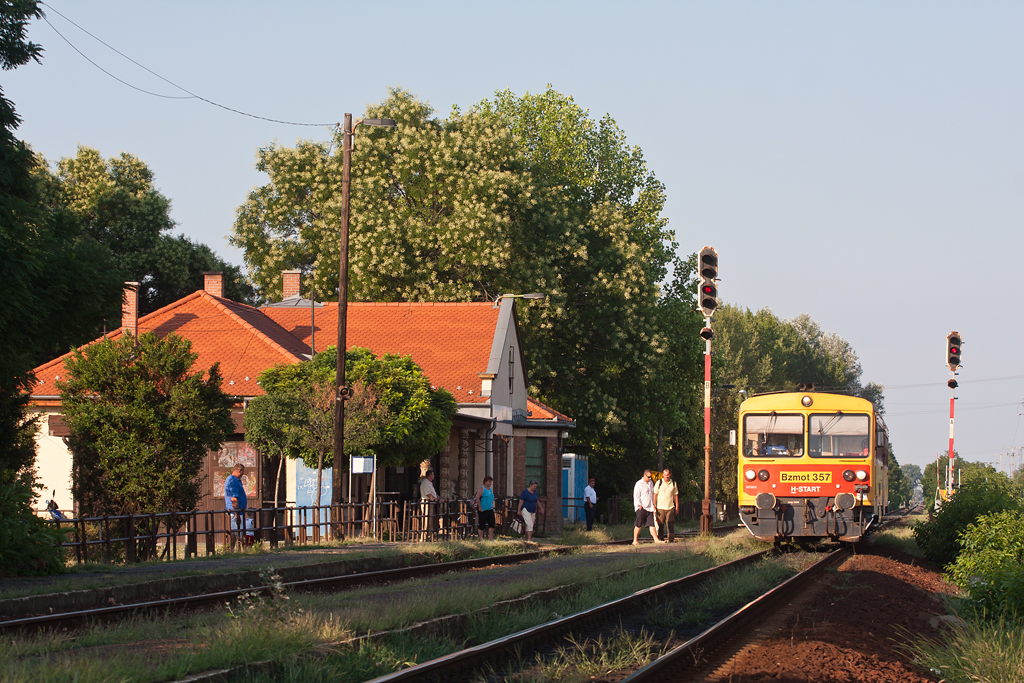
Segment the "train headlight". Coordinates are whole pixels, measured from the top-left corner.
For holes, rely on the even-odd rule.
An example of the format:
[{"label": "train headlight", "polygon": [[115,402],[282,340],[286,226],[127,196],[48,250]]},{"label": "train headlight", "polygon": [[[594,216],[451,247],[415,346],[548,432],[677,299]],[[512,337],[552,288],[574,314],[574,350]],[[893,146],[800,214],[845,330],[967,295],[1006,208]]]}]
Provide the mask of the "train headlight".
[{"label": "train headlight", "polygon": [[746,480],[753,481],[757,476],[756,470],[751,469],[747,469],[744,474]]},{"label": "train headlight", "polygon": [[852,470],[847,470],[843,472],[843,476],[844,480],[848,482],[852,482],[855,480],[856,476]]},{"label": "train headlight", "polygon": [[770,477],[770,473],[765,469],[761,469],[757,474],[759,480],[763,482],[768,481]]},{"label": "train headlight", "polygon": [[868,477],[868,473],[863,470],[858,470],[856,473],[856,478],[860,481],[866,481]]}]

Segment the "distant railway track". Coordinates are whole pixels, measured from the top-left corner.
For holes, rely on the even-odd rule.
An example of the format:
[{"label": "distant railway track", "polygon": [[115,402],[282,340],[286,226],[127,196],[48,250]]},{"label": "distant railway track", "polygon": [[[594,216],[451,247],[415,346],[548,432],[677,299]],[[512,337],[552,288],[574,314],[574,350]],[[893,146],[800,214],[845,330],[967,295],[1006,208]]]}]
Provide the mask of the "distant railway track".
[{"label": "distant railway track", "polygon": [[[160,614],[224,605],[246,594],[270,592],[270,586],[248,586],[235,589],[210,592],[178,597],[81,610],[50,613],[0,621],[0,631],[6,634],[43,629],[75,628],[92,622],[117,620],[132,616]],[[514,554],[405,567],[316,578],[285,583],[282,587],[289,592],[340,591],[364,585],[393,583],[453,572],[465,571],[496,565],[509,565],[536,560],[550,555],[565,554],[587,546],[559,546]],[[716,536],[730,532],[738,527],[731,525],[714,528]],[[626,539],[596,545],[628,545],[632,540]],[[697,531],[687,530],[676,536],[693,537],[697,535]]]}]

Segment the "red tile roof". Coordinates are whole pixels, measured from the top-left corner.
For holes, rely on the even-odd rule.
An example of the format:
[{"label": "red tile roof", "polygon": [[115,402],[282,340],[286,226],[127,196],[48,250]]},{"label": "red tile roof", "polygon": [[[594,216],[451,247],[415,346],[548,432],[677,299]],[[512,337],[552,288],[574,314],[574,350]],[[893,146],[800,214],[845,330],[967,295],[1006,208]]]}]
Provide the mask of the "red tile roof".
[{"label": "red tile roof", "polygon": [[[347,347],[366,347],[378,355],[389,353],[411,356],[435,385],[451,391],[458,403],[487,403],[489,399],[480,395],[481,381],[477,373],[486,372],[498,318],[499,310],[490,303],[349,303],[347,320]],[[311,341],[310,310],[303,308],[267,308],[259,309],[306,345]],[[336,344],[338,308],[336,303],[327,303],[315,310],[316,348],[320,350]]]},{"label": "red tile roof", "polygon": [[574,421],[567,416],[544,404],[532,398],[527,398],[528,420],[540,420],[557,421],[570,423]]},{"label": "red tile roof", "polygon": [[[256,381],[260,372],[276,364],[301,362],[310,352],[309,347],[255,308],[211,295],[204,291],[198,291],[139,319],[139,334],[152,331],[163,337],[173,332],[191,340],[193,352],[197,354],[196,367],[205,370],[219,361],[226,393],[243,396],[255,396],[263,393]],[[56,395],[55,380],[64,374],[63,360],[71,355],[66,354],[35,369],[36,381],[30,392],[35,396]],[[106,336],[115,339],[120,338],[124,330],[120,329]]]}]

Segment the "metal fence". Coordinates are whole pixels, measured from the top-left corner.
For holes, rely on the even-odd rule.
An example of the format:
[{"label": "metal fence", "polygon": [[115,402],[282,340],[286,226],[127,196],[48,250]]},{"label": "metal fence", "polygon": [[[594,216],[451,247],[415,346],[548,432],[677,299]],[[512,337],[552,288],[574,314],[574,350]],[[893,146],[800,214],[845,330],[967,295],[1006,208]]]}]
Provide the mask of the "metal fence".
[{"label": "metal fence", "polygon": [[[99,562],[108,563],[156,560],[170,561],[212,555],[225,546],[236,544],[243,546],[259,543],[271,547],[318,544],[325,541],[347,538],[370,538],[385,541],[427,541],[463,539],[477,534],[479,519],[472,500],[453,500],[430,502],[389,500],[385,497],[376,502],[252,509],[241,514],[222,510],[158,513],[49,520],[66,538],[60,545],[76,563]],[[516,514],[518,498],[494,498],[497,534],[510,534],[509,524]],[[537,521],[537,532],[543,532],[545,515],[541,512]]]}]

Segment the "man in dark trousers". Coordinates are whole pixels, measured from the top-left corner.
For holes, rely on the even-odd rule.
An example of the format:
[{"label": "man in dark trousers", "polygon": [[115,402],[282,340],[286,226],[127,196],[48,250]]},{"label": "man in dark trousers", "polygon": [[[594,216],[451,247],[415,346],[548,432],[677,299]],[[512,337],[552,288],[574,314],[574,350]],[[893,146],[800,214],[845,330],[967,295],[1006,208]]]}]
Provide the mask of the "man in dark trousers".
[{"label": "man in dark trousers", "polygon": [[588,485],[584,490],[584,508],[586,520],[587,531],[592,531],[594,522],[595,512],[595,508],[597,500],[596,492],[594,486],[596,482],[595,478],[590,478]]},{"label": "man in dark trousers", "polygon": [[229,526],[230,548],[234,550],[236,539],[243,548],[246,530],[245,525],[245,512],[247,504],[247,497],[242,481],[245,471],[245,466],[237,463],[232,469],[231,474],[226,478],[224,489],[225,507],[229,514]]}]

